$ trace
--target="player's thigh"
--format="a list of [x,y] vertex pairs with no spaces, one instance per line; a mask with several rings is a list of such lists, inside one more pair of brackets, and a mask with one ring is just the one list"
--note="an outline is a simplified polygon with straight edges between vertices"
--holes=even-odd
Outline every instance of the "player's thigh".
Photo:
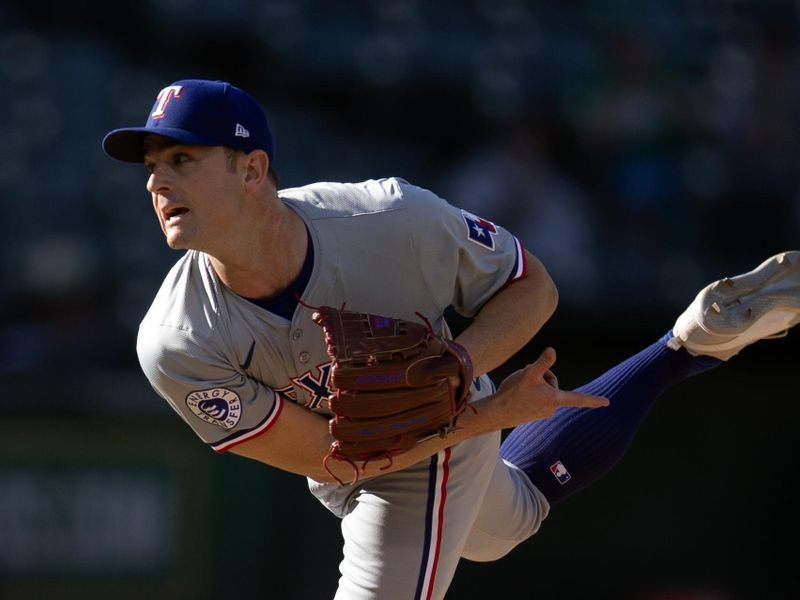
[[462,552],[464,558],[475,561],[488,561],[497,560],[509,552],[520,543],[536,533],[549,511],[549,503],[522,471],[506,463],[498,456],[491,480],[477,516],[470,531]]
[[353,495],[348,512],[341,521],[344,544],[337,600],[382,600],[422,598],[443,598],[455,571],[467,535],[476,516],[494,468],[499,444],[499,435],[493,434],[460,444],[410,468],[365,482]]

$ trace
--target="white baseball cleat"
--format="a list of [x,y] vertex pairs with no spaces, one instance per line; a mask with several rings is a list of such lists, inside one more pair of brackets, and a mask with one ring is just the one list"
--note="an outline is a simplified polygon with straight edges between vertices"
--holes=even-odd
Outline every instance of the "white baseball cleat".
[[748,345],[765,338],[781,337],[792,327],[800,322],[800,251],[786,251],[768,259],[755,269],[745,274],[719,280],[703,289],[688,308],[677,320],[673,329],[673,336],[668,342],[668,346],[674,349],[684,346],[690,354],[711,356],[726,361]]

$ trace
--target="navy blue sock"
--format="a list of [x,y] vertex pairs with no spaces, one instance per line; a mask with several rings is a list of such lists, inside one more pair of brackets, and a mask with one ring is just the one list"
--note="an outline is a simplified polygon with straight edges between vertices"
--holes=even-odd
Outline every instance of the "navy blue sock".
[[505,460],[522,469],[553,506],[598,479],[612,468],[626,452],[644,418],[659,396],[670,387],[688,377],[714,367],[722,361],[706,356],[693,357],[682,348],[676,351],[666,347],[670,332],[661,339],[576,391],[608,397],[611,406],[595,409],[562,408],[550,418],[521,425],[512,430],[501,446],[501,455]]

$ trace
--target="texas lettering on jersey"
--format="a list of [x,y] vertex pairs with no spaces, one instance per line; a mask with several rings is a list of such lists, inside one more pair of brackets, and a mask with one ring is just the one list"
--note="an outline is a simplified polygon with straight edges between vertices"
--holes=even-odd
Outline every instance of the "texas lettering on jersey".
[[296,403],[298,402],[297,393],[296,388],[292,385],[288,385],[281,388],[276,388],[272,391],[279,397],[285,401],[290,401]]
[[309,399],[305,406],[312,410],[318,408],[323,400],[335,392],[331,387],[331,373],[333,365],[332,361],[321,364],[316,367],[318,375],[315,377],[310,370],[299,376],[291,378],[294,383],[308,393]]

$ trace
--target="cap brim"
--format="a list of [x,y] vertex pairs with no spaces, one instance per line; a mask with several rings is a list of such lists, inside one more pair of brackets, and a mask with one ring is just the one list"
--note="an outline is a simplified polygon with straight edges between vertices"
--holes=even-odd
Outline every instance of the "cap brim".
[[149,135],[155,135],[165,137],[183,143],[198,145],[217,145],[218,142],[202,137],[182,129],[163,127],[137,127],[131,128],[116,129],[108,133],[103,140],[102,144],[104,152],[113,158],[124,162],[135,163],[140,163],[144,161],[144,140]]

